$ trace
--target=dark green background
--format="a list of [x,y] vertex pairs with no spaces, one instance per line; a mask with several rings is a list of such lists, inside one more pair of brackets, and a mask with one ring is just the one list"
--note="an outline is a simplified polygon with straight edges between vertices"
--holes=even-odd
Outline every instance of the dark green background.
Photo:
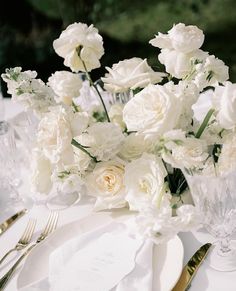
[[[102,59],[102,65],[110,66],[114,63],[125,58],[136,56],[148,59],[149,63],[159,69],[157,58],[157,49],[147,43],[158,31],[165,32],[171,28],[174,23],[183,22],[187,24],[195,24],[205,31],[206,39],[203,48],[223,60],[230,68],[230,81],[236,81],[236,44],[235,40],[236,22],[236,0],[161,0],[157,1],[151,0],[129,0],[102,0],[98,1],[84,0],[17,0],[15,1],[1,1],[0,20],[0,72],[2,73],[7,67],[22,66],[24,70],[29,69],[35,69],[44,81],[56,70],[65,69],[63,65],[63,59],[57,56],[52,47],[53,40],[57,38],[61,32],[68,24],[81,21],[89,24],[93,23],[98,28],[104,39],[105,53]],[[93,76],[96,80],[104,72],[104,68],[93,71]],[[4,95],[7,96],[5,84],[1,83]]]

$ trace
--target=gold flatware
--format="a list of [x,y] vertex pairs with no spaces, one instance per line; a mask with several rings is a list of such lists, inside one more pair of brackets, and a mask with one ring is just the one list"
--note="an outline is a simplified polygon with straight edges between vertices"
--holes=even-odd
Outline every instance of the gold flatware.
[[36,220],[34,219],[30,219],[24,231],[24,232],[14,248],[10,249],[0,260],[0,264],[6,259],[8,255],[14,251],[19,251],[25,248],[30,242],[32,238],[36,223]]
[[174,291],[183,291],[187,290],[190,286],[191,282],[192,281],[202,262],[203,262],[207,255],[212,244],[211,243],[207,243],[197,250],[183,269],[182,273],[177,283],[173,289],[171,290]]
[[6,221],[1,224],[0,225],[0,235],[1,235],[15,222],[27,212],[27,209],[24,209],[20,211],[15,214],[6,220]]
[[1,291],[4,289],[14,273],[18,266],[21,262],[30,252],[30,251],[40,243],[51,233],[56,229],[58,220],[58,212],[51,212],[47,221],[47,223],[44,229],[35,242],[25,251],[10,269],[0,280],[0,289]]

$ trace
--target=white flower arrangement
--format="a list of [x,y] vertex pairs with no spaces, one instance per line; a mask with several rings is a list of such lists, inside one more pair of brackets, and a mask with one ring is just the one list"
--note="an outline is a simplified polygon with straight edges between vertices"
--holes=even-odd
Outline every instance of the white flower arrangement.
[[28,71],[23,72],[19,67],[7,70],[1,77],[7,82],[9,92],[15,101],[21,102],[27,109],[31,108],[40,118],[37,135],[37,144],[33,152],[33,168],[32,183],[36,192],[48,194],[54,184],[58,184],[63,192],[79,191],[83,185],[87,190],[87,194],[96,198],[95,210],[100,210],[126,207],[137,212],[135,223],[141,234],[151,238],[158,243],[182,230],[187,229],[196,223],[196,217],[193,206],[185,205],[178,208],[175,214],[172,210],[176,207],[173,196],[181,201],[181,196],[187,189],[187,183],[182,172],[183,168],[203,170],[206,174],[217,169],[221,174],[236,167],[235,141],[236,115],[236,85],[228,81],[228,68],[221,60],[200,49],[204,41],[204,33],[195,26],[187,26],[181,23],[174,26],[167,34],[159,33],[149,42],[160,49],[159,60],[165,67],[166,72],[156,72],[148,64],[146,59],[134,58],[123,60],[107,69],[108,73],[102,78],[104,86],[100,86],[93,82],[89,73],[93,69],[100,67],[100,59],[104,53],[102,37],[94,26],[80,23],[74,23],[66,28],[53,43],[56,53],[64,59],[64,63],[72,72],[66,71],[56,72],[49,79],[47,84],[36,78],[36,72]]

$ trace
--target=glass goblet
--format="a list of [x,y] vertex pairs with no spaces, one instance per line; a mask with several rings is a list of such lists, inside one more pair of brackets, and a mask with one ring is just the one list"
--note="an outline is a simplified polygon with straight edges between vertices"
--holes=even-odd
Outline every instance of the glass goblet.
[[236,231],[236,171],[219,176],[215,175],[208,176],[200,173],[195,173],[191,171],[191,174],[186,172],[184,173],[190,189],[194,203],[198,210],[202,221],[201,221],[203,225],[207,230],[216,240],[212,249],[207,258],[207,261],[212,268],[219,271],[232,271],[236,270],[236,250],[232,246],[232,236]]

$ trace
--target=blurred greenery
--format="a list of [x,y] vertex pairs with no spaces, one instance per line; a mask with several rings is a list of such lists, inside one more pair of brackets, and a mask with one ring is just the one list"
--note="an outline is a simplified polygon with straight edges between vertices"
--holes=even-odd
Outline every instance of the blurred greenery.
[[[147,43],[158,31],[165,32],[171,28],[174,23],[182,22],[196,25],[203,29],[206,36],[205,43],[203,48],[223,60],[230,68],[230,81],[236,81],[236,43],[234,39],[236,27],[236,0],[228,0],[134,0],[129,3],[125,0],[101,0],[97,1],[89,0],[22,0],[11,2],[4,2],[0,11],[0,72],[4,71],[6,67],[21,66],[25,69],[35,69],[44,81],[56,70],[65,69],[62,59],[55,54],[52,47],[52,43],[66,26],[76,21],[92,23],[98,28],[103,37],[106,54],[102,59],[102,65],[111,66],[114,62],[134,56],[147,57],[150,64],[157,67],[161,65],[157,62],[157,50]],[[93,72],[94,78],[104,73],[104,67]],[[2,83],[4,95],[6,95],[6,85]]]

